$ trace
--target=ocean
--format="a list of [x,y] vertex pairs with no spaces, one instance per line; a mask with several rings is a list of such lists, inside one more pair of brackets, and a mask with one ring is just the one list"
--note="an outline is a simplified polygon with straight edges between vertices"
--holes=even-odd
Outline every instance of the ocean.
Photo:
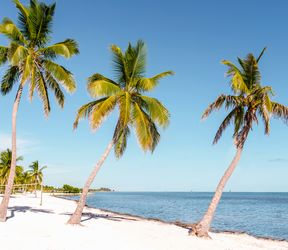
[[[288,240],[288,193],[260,193],[226,192],[222,197],[212,224],[212,229],[218,231],[234,231],[245,232],[251,235],[271,238],[283,240]],[[168,222],[172,222],[179,221],[187,223],[193,223],[198,221],[206,210],[212,197],[213,193],[205,192],[103,192],[101,193],[94,193],[88,196],[87,205],[97,208],[149,218],[159,219]],[[72,199],[77,199],[80,197],[75,196],[67,198]]]

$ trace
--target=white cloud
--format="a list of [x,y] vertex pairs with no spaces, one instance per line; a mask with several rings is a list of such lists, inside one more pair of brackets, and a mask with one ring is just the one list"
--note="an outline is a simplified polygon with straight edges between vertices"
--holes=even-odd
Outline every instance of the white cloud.
[[[31,139],[27,139],[23,137],[20,135],[21,136],[17,136],[17,151],[19,151],[19,154],[27,154],[33,152],[38,149],[38,142],[35,140]],[[11,149],[11,134],[1,133],[0,134],[0,150],[6,150],[7,148]]]

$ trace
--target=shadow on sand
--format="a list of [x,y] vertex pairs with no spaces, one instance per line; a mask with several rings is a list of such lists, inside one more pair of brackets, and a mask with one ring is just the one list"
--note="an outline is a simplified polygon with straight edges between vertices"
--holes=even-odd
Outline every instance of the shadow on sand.
[[[137,221],[137,219],[124,217],[122,216],[118,216],[106,214],[97,214],[89,212],[86,212],[82,214],[82,218],[84,218],[80,221],[83,222],[93,219],[98,219],[100,218],[115,221],[128,221],[126,220],[133,221]],[[71,216],[73,214],[69,213],[65,213],[61,215],[67,215]]]
[[12,206],[14,207],[9,207],[8,210],[9,211],[11,212],[10,216],[7,217],[7,220],[12,218],[15,217],[15,213],[21,213],[19,212],[24,213],[28,212],[39,213],[50,213],[50,214],[54,213],[50,210],[44,209],[36,209],[29,206]]

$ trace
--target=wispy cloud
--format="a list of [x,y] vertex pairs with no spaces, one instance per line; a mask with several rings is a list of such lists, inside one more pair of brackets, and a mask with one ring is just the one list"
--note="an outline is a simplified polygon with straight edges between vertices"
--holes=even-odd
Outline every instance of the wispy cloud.
[[288,160],[285,158],[276,158],[268,160],[270,162],[285,162]]
[[[17,137],[17,150],[18,150],[20,154],[27,154],[36,151],[38,148],[39,143],[34,139],[29,139],[25,138],[20,135],[20,136]],[[1,133],[0,134],[0,150],[4,150],[8,148],[11,149],[11,134]]]

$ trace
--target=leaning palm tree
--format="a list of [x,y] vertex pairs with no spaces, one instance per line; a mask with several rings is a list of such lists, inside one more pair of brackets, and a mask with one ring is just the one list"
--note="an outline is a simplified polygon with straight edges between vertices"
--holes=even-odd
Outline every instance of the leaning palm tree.
[[113,54],[114,69],[117,75],[116,82],[99,74],[92,75],[88,80],[87,88],[90,95],[97,99],[82,106],[78,111],[74,126],[76,128],[80,118],[88,117],[90,122],[91,127],[94,131],[99,127],[112,110],[118,107],[119,113],[118,121],[115,128],[113,137],[111,141],[108,145],[103,155],[96,165],[89,177],[84,187],[76,209],[74,213],[68,221],[69,224],[79,224],[81,220],[81,216],[86,202],[88,191],[97,173],[113,147],[116,157],[120,158],[123,154],[127,145],[127,139],[130,133],[130,128],[134,126],[140,147],[145,151],[150,150],[152,153],[159,141],[160,137],[156,124],[162,127],[167,127],[169,120],[169,112],[160,101],[154,98],[143,95],[143,93],[152,90],[157,86],[160,79],[174,73],[171,71],[164,72],[150,78],[144,77],[146,62],[146,53],[144,41],[139,40],[135,46],[129,45],[126,51],[122,52],[120,48],[115,45],[110,46]]
[[30,174],[30,179],[31,183],[34,183],[35,187],[35,193],[36,195],[37,186],[41,184],[42,184],[43,178],[43,170],[48,167],[46,166],[40,167],[39,163],[38,161],[34,161],[29,167],[28,173]]
[[216,144],[221,137],[225,129],[233,122],[234,132],[233,136],[236,149],[236,154],[234,158],[218,184],[216,191],[209,206],[207,211],[201,221],[192,227],[191,234],[203,237],[209,237],[208,232],[215,212],[226,184],[236,167],[240,159],[243,149],[245,143],[254,123],[258,123],[258,117],[262,119],[265,129],[265,134],[269,135],[270,129],[270,119],[272,116],[283,119],[286,123],[288,120],[288,108],[285,106],[271,100],[270,97],[273,93],[271,86],[261,86],[261,77],[258,64],[265,50],[264,48],[260,55],[256,58],[251,54],[248,54],[245,59],[238,58],[239,67],[238,67],[229,61],[223,61],[223,64],[228,66],[227,74],[231,79],[230,83],[234,95],[220,95],[205,111],[202,118],[206,118],[210,115],[212,111],[220,109],[224,104],[227,109],[231,109],[219,128],[214,139],[213,144]]
[[50,5],[46,5],[35,0],[30,0],[30,6],[25,6],[21,4],[19,0],[13,0],[19,11],[18,20],[20,26],[16,26],[10,19],[5,18],[0,26],[0,32],[8,38],[10,42],[9,46],[0,46],[0,64],[8,63],[8,68],[2,79],[1,86],[1,93],[5,95],[10,92],[14,85],[18,82],[18,88],[13,107],[12,118],[12,158],[10,174],[6,188],[4,197],[0,206],[0,221],[6,221],[6,214],[15,174],[16,158],[16,118],[23,89],[28,84],[30,101],[36,89],[43,103],[44,111],[46,116],[50,113],[50,103],[48,93],[48,89],[52,90],[59,105],[63,108],[64,102],[64,95],[60,85],[68,92],[72,92],[77,88],[71,72],[60,65],[54,62],[60,55],[68,58],[78,53],[78,48],[77,44],[74,40],[70,39],[48,46],[47,45],[50,40],[51,27],[55,9],[55,4]]
[[[0,184],[3,185],[7,184],[8,179],[10,172],[12,156],[12,153],[10,149],[8,149],[6,150],[1,152],[0,155]],[[23,168],[20,166],[16,166],[16,177],[14,181],[15,184],[16,182],[16,178],[17,180],[19,179],[22,172],[23,172]],[[17,156],[16,162],[22,161],[24,157],[20,156],[18,158]]]

